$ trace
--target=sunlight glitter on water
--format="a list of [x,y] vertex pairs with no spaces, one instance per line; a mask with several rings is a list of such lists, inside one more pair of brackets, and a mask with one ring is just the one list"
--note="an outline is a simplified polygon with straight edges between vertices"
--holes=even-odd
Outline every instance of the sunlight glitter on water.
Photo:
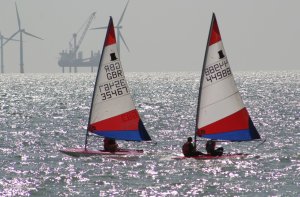
[[[156,143],[119,142],[120,147],[144,149],[146,154],[136,157],[108,157],[74,158],[62,154],[57,150],[64,147],[80,147],[84,145],[85,134],[93,88],[95,74],[49,74],[3,75],[0,79],[1,86],[0,95],[0,122],[1,126],[0,145],[1,168],[0,166],[0,196],[129,196],[299,196],[300,172],[299,122],[300,72],[242,72],[234,74],[244,101],[254,122],[262,137],[268,140],[258,147],[259,142],[227,143],[221,144],[227,152],[238,152],[253,153],[253,157],[242,159],[232,159],[208,161],[196,161],[192,159],[180,161],[171,158],[181,154],[181,146],[188,136],[193,136],[200,73],[126,73],[133,98],[149,133]],[[99,148],[103,145],[99,138],[91,139],[91,148]],[[199,142],[199,146],[204,152],[204,142]]]

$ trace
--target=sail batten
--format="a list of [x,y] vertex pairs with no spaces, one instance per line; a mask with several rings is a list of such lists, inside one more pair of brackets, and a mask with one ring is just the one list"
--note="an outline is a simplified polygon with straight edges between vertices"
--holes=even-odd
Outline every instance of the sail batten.
[[234,79],[223,44],[221,36],[215,15],[213,14],[205,57],[201,75],[196,122],[197,125],[196,130],[196,134],[201,137],[217,140],[240,141],[245,141],[257,139],[261,139],[255,127],[243,102]]
[[97,75],[91,109],[88,127],[88,131],[101,136],[119,140],[138,141],[149,141],[151,139],[145,128],[137,110],[136,109],[132,99],[122,66],[117,46],[112,18],[110,18],[101,58]]
[[217,100],[205,105],[206,106],[202,106],[201,105],[200,110],[203,110],[208,107],[212,105],[214,105],[223,101],[230,98],[231,97],[237,95],[235,94],[239,94],[239,92],[234,92],[234,93],[226,97],[219,100]]

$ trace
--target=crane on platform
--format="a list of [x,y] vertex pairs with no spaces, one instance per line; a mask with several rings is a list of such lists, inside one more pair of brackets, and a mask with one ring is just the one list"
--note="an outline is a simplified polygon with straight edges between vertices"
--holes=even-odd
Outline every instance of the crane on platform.
[[78,33],[74,33],[73,35],[74,45],[73,49],[73,53],[76,54],[86,34],[86,33],[90,26],[94,18],[95,18],[96,12],[93,12],[89,17],[88,19],[82,26],[79,30],[78,32],[85,26],[85,27],[78,42],[78,44],[76,43],[77,35]]
[[[64,71],[64,67],[69,67],[70,70],[69,70],[71,73],[71,67],[74,67],[74,72],[77,72],[77,66],[78,66],[83,63],[81,57],[77,58],[77,53],[86,34],[94,18],[95,18],[96,12],[93,12],[83,24],[76,33],[73,33],[73,35],[70,41],[69,40],[69,44],[70,50],[69,48],[69,53],[64,52],[60,53],[61,57],[59,61],[59,65],[63,68],[63,73]],[[78,42],[77,44],[77,35],[80,33],[78,32],[82,32]]]

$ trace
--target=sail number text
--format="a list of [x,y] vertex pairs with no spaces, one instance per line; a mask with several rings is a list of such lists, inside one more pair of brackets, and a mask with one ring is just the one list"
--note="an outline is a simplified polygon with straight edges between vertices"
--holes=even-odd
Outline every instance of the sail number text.
[[229,66],[228,63],[227,59],[226,59],[219,62],[209,66],[206,68],[205,69],[205,78],[207,82],[214,82],[219,80],[223,78],[225,78],[230,75],[231,75],[231,71]]
[[129,92],[127,87],[126,82],[124,78],[121,79],[113,80],[100,85],[99,88],[102,101],[104,101],[113,98],[128,94]]
[[128,94],[129,94],[129,92],[126,81],[125,80],[122,68],[119,61],[115,61],[108,64],[107,64],[103,67],[103,71],[105,74],[106,78],[106,82],[102,82],[98,87],[101,97],[100,97],[102,101],[104,101]]

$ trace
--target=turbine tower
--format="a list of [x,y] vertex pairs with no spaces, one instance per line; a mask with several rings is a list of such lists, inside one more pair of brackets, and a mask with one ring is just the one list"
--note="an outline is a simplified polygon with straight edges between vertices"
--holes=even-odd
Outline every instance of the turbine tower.
[[[1,73],[4,73],[4,44],[3,41],[4,43],[4,39],[7,40],[9,39],[5,37],[1,34],[1,33],[0,31],[0,41],[1,55]],[[12,39],[10,40],[17,41],[19,40]]]
[[17,15],[18,25],[19,28],[17,32],[16,32],[9,38],[7,40],[4,44],[4,45],[9,41],[15,36],[19,33],[20,37],[20,73],[24,73],[24,69],[23,52],[23,34],[33,37],[37,38],[38,39],[43,40],[43,39],[39,37],[25,31],[26,30],[21,28],[21,23],[18,11],[17,5],[15,2],[16,11]]
[[[128,1],[119,20],[117,24],[116,26],[115,24],[115,28],[117,32],[117,48],[119,52],[120,55],[120,38],[126,47],[129,52],[129,49],[126,43],[124,38],[121,33],[121,30],[123,27],[121,24],[122,21],[126,10],[129,2],[129,0]],[[92,28],[92,30],[101,29],[107,29],[107,26],[103,26],[105,27]]]

